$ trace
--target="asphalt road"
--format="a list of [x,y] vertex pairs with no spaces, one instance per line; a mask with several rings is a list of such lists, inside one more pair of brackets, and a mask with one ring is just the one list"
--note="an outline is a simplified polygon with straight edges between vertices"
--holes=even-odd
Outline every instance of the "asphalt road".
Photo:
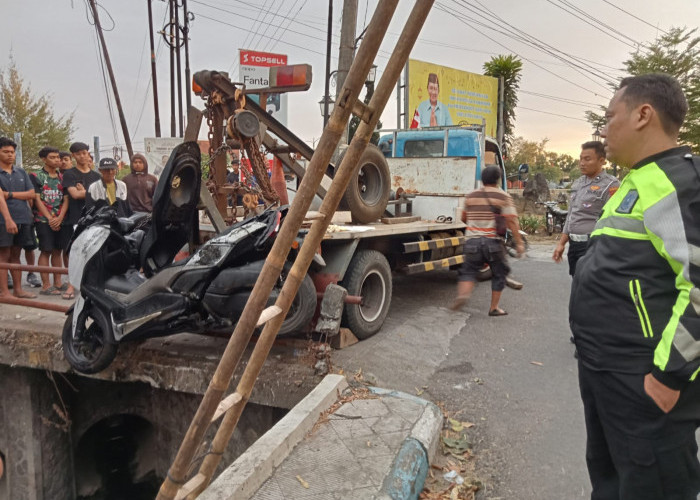
[[578,393],[576,364],[569,338],[567,315],[570,281],[566,265],[556,265],[550,260],[552,245],[533,246],[528,258],[512,263],[514,275],[526,285],[522,291],[505,290],[501,304],[510,314],[504,317],[487,317],[490,291],[489,281],[480,285],[462,312],[454,313],[447,308],[453,297],[456,272],[429,273],[415,277],[399,276],[394,278],[394,296],[387,324],[376,336],[333,354],[336,364],[351,372],[362,368],[364,378],[377,385],[401,390],[436,401],[441,401],[457,419],[475,423],[471,436],[477,458],[476,473],[484,485],[480,499],[563,500],[590,497],[590,491],[584,458],[585,435],[581,404]]

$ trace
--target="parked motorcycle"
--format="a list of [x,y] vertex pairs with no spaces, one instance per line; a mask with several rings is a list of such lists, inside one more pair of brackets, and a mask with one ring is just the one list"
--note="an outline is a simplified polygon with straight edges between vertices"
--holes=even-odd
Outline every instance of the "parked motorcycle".
[[[505,247],[508,253],[512,257],[517,257],[518,255],[516,247],[517,245],[511,230],[507,228],[506,234],[503,238]],[[529,243],[527,239],[527,234],[524,230],[519,230],[519,231],[526,253],[529,249]]]
[[[152,214],[137,214],[127,219],[118,218],[114,209],[108,206],[94,206],[79,222],[72,243],[69,270],[70,281],[79,291],[75,304],[67,313],[62,336],[62,344],[66,359],[76,371],[95,374],[108,366],[116,355],[119,343],[185,332],[194,333],[231,332],[245,305],[287,211],[286,207],[270,208],[261,214],[235,224],[202,245],[187,259],[173,263],[174,256],[186,244],[194,239],[198,218],[197,206],[201,180],[200,153],[195,141],[179,145],[173,152],[162,174],[154,195]],[[316,291],[311,278],[307,275],[280,330],[281,335],[299,330],[311,321],[317,304]],[[281,289],[285,276],[291,267],[289,262],[268,302],[272,305]]]
[[568,210],[559,209],[559,203],[555,201],[548,201],[546,202],[537,202],[536,205],[543,205],[545,208],[545,227],[547,234],[551,236],[556,228],[560,232],[562,232],[568,215]]

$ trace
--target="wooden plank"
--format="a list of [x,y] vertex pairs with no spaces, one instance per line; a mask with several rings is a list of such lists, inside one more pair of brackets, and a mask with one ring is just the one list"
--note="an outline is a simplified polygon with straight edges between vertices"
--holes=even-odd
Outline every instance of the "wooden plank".
[[242,401],[242,397],[238,392],[234,392],[222,400],[219,404],[212,418],[211,423],[213,423],[222,415],[227,411],[237,404]]
[[268,307],[262,311],[256,324],[256,327],[262,326],[268,321],[278,315],[282,312],[281,307],[274,305]]
[[198,474],[185,483],[178,491],[175,497],[175,500],[183,500],[191,493],[200,486],[206,481],[206,477],[203,473],[198,473]]
[[341,327],[338,334],[330,338],[330,344],[332,348],[337,349],[342,349],[351,345],[358,343],[360,341],[354,335],[351,330],[347,328]]
[[326,216],[322,213],[317,211],[311,211],[307,212],[304,218],[304,221],[311,221],[315,220],[324,219],[325,217]]
[[394,224],[407,223],[416,222],[421,220],[420,216],[406,216],[402,217],[392,217],[382,218],[381,221],[384,224]]

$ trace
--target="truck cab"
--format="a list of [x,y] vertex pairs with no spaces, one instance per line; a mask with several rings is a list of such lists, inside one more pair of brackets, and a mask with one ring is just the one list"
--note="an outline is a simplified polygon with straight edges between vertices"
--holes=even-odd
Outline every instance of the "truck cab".
[[392,190],[396,193],[404,193],[413,198],[413,213],[425,219],[434,219],[438,216],[456,217],[456,210],[461,207],[463,196],[480,186],[481,172],[485,166],[496,165],[502,170],[502,188],[506,190],[506,178],[504,164],[499,146],[495,140],[486,136],[481,125],[471,125],[466,127],[433,127],[426,129],[397,130],[381,136],[378,145],[386,158],[390,169]]

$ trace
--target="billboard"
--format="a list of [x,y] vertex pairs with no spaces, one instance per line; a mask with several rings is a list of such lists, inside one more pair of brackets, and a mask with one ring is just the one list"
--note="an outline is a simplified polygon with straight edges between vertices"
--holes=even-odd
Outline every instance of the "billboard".
[[408,63],[408,86],[407,127],[413,128],[465,124],[481,124],[483,118],[486,123],[486,134],[496,138],[497,130],[498,104],[498,79],[417,60],[410,59]]
[[[239,80],[251,89],[269,87],[269,68],[275,66],[282,66],[287,65],[287,55],[261,52],[251,50],[239,49]],[[287,124],[287,93],[272,93],[267,95],[267,100],[265,106],[269,114],[273,115],[279,122],[286,126]],[[246,97],[252,99],[259,104],[259,99],[257,95],[251,95]]]
[[162,137],[160,138],[144,138],[144,147],[145,151],[144,155],[148,162],[149,172],[159,177],[165,166],[172,152],[177,146],[183,142],[183,138]]

